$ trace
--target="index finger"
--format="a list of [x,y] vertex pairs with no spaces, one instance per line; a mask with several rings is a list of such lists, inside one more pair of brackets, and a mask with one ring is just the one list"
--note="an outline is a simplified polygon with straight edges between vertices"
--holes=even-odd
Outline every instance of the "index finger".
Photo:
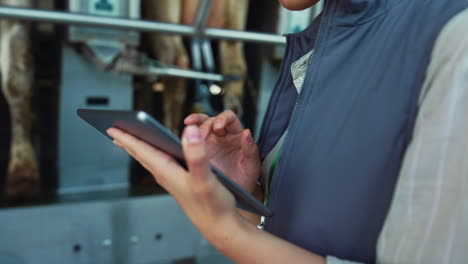
[[204,114],[192,113],[184,119],[184,123],[186,126],[193,125],[199,126],[204,122],[210,118],[208,115]]
[[222,136],[226,135],[227,133],[231,133],[235,134],[242,133],[244,129],[242,124],[237,116],[234,112],[230,110],[227,110],[217,116],[213,125],[213,129],[215,134]]

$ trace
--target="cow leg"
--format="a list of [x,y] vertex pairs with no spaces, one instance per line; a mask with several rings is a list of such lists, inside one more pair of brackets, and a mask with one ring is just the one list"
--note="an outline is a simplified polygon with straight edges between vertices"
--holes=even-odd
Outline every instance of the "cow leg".
[[1,27],[0,62],[2,81],[2,91],[10,108],[12,138],[11,142],[10,155],[6,185],[6,197],[12,199],[33,197],[38,195],[40,191],[40,182],[37,159],[30,138],[32,119],[31,103],[32,87],[32,65],[28,24],[24,22],[9,20],[2,20],[0,23]]
[[[211,4],[210,9],[207,20],[205,26],[211,28],[220,28],[224,27],[225,21],[225,10],[226,0],[213,0]],[[183,0],[182,5],[183,3],[182,11],[183,9],[182,17],[181,19],[183,24],[189,25],[193,25],[195,18],[201,0]]]
[[[163,103],[165,118],[165,122],[167,126],[173,133],[178,134],[182,123],[187,92],[187,80],[182,78],[174,77],[165,77],[161,79],[165,86],[165,89],[163,93]],[[189,66],[189,61],[187,52],[180,37],[173,37],[168,40],[175,50],[174,58],[170,60],[178,67],[187,69]]]
[[[243,100],[244,84],[244,80],[246,76],[247,69],[242,42],[227,40],[221,40],[219,44],[219,49],[221,70],[222,74],[232,74],[240,76],[243,80],[232,82],[228,82],[224,84],[225,91],[224,100],[224,108],[235,111],[240,116],[242,116],[242,109],[241,105]],[[226,0],[226,8],[225,12],[226,16],[225,26],[227,29],[244,30],[247,18],[248,4],[248,0]]]
[[[173,133],[178,133],[179,127],[182,125],[184,104],[186,99],[187,89],[187,80],[175,77],[162,77],[161,81],[165,88],[163,94],[164,123]],[[151,49],[151,53],[156,59],[166,63],[172,64],[182,68],[188,68],[189,64],[189,59],[181,37],[182,36],[157,34],[150,35]],[[155,1],[151,0],[143,1],[145,10],[144,14],[148,19],[168,23],[180,23],[182,9],[181,0],[161,0]]]

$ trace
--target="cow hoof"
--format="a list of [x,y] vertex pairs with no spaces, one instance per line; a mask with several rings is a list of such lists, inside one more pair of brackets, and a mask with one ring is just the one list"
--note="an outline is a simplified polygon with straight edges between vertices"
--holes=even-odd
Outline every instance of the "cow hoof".
[[5,196],[7,200],[28,200],[40,197],[40,180],[38,168],[37,163],[34,158],[32,161],[27,162],[23,160],[23,162],[16,162],[13,158],[10,162],[8,172],[5,192]]

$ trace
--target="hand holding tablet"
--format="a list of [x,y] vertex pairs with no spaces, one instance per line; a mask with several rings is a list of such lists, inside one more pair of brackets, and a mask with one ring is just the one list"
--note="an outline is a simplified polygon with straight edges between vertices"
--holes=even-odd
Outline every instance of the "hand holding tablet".
[[[185,160],[179,138],[174,135],[166,128],[147,114],[141,111],[124,111],[100,110],[78,109],[78,115],[102,133],[107,136],[106,130],[111,127],[116,127],[128,133],[162,151],[170,155],[182,165],[185,166]],[[229,178],[224,175],[215,167],[211,166],[212,172],[216,175],[218,179],[234,196],[239,208],[261,215],[268,217],[272,215],[272,212],[245,190]]]

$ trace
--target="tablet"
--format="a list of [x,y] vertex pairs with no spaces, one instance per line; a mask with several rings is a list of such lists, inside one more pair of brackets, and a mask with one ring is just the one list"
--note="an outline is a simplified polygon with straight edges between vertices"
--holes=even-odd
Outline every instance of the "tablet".
[[[182,166],[186,167],[182,147],[179,138],[173,134],[165,127],[156,120],[146,113],[142,111],[101,110],[91,109],[78,109],[77,113],[80,117],[107,137],[110,138],[105,130],[114,127],[121,129],[150,144],[156,148],[167,153],[176,159]],[[210,166],[213,172],[224,186],[236,197],[237,207],[250,212],[267,217],[272,217],[272,211],[236,183],[214,167]]]

